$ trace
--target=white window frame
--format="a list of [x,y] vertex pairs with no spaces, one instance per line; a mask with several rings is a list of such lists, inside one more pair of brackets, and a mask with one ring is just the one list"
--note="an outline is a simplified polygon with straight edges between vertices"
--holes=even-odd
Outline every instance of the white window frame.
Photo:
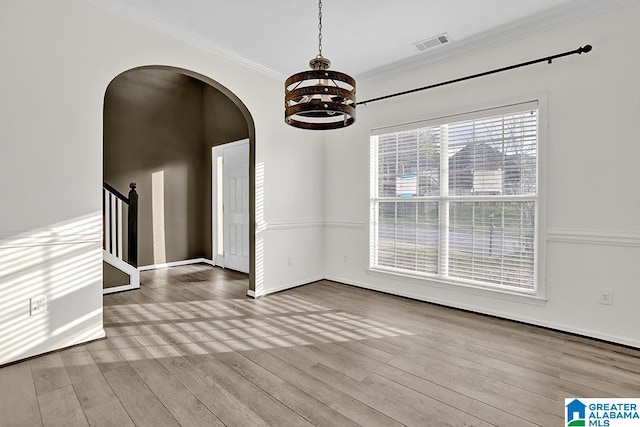
[[[467,112],[446,114],[430,119],[372,129],[371,137],[384,134],[428,127],[498,115],[507,114],[522,105],[535,105],[538,111],[537,181],[536,220],[536,227],[534,239],[535,250],[534,289],[516,289],[479,283],[473,283],[439,275],[398,269],[375,265],[377,233],[377,202],[385,199],[377,197],[377,156],[372,142],[370,156],[371,163],[370,176],[370,218],[369,222],[370,238],[370,254],[369,273],[385,277],[399,279],[410,282],[471,292],[475,294],[497,296],[516,301],[539,304],[544,304],[546,300],[546,174],[547,104],[546,93],[517,98],[482,106]],[[447,243],[441,237],[449,234],[441,232],[448,229],[442,223],[448,221],[444,215],[440,215],[441,245]],[[445,206],[442,202],[443,197],[439,197],[441,214]]]

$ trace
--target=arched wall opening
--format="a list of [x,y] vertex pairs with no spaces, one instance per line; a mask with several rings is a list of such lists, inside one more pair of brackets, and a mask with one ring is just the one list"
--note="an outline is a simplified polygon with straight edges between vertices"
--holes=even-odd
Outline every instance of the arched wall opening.
[[[137,182],[139,195],[138,248],[138,266],[165,264],[202,258],[213,259],[211,185],[212,147],[245,138],[249,138],[249,289],[255,289],[255,134],[253,119],[247,108],[237,96],[211,78],[189,70],[167,66],[144,66],[128,70],[115,77],[108,86],[104,97],[103,172],[104,180],[126,195],[130,182]],[[104,286],[120,286],[127,276],[112,267],[104,264]],[[152,188],[155,184],[156,190],[161,184],[163,193],[162,222],[157,219],[158,202],[154,208]]]

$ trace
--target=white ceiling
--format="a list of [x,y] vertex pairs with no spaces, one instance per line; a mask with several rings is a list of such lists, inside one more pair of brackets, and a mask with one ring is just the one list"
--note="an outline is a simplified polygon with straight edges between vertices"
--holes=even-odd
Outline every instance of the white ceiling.
[[[640,1],[636,0],[356,0],[323,0],[323,55],[332,60],[332,68],[355,76],[360,79],[370,79],[416,66],[440,61],[470,52],[497,46],[506,42],[580,20]],[[279,78],[307,69],[309,60],[318,53],[318,0],[93,0],[91,1],[135,20]],[[412,44],[446,32],[450,35],[451,42],[420,53]],[[549,55],[579,47],[559,39],[555,46],[549,46]]]

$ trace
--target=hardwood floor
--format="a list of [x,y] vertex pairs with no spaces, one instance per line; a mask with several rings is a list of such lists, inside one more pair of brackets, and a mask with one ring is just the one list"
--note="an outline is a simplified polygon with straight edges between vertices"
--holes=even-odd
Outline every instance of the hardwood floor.
[[104,297],[104,323],[109,338],[0,368],[0,426],[81,426],[85,425],[142,426],[402,426],[554,426],[563,424],[564,397],[640,397],[640,351],[528,326],[323,281],[255,300],[246,298],[247,276],[203,265],[142,272],[142,289]]

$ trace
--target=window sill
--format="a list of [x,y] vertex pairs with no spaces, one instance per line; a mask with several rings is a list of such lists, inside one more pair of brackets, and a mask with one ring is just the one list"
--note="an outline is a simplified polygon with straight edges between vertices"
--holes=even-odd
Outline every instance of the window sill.
[[477,295],[485,297],[496,298],[513,302],[522,303],[539,306],[544,306],[548,300],[547,298],[536,294],[529,294],[494,288],[472,285],[434,277],[391,270],[380,268],[372,267],[365,270],[367,274],[388,279],[391,278],[399,279],[416,285],[434,287],[469,294]]

